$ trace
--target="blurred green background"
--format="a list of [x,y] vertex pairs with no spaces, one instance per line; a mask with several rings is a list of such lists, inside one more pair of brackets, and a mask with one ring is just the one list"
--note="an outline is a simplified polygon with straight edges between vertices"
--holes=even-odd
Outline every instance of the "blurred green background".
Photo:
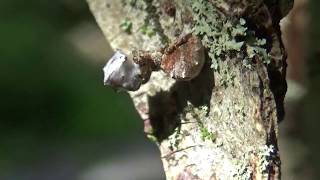
[[[0,179],[8,180],[45,179],[80,179],[80,174],[88,167],[101,158],[110,158],[116,153],[125,149],[130,152],[130,147],[139,144],[150,148],[152,153],[158,153],[155,146],[147,141],[143,133],[143,123],[139,118],[129,97],[126,93],[116,93],[111,89],[103,86],[102,77],[103,79],[102,68],[112,53],[109,47],[92,16],[85,1],[71,0],[44,0],[38,1],[0,0],[0,83],[0,93],[1,97],[0,110]],[[158,160],[159,172],[161,172],[160,160]],[[144,168],[148,169],[147,163]]]
[[[113,135],[118,138],[125,137],[127,133],[135,132],[140,128],[138,118],[129,99],[127,94],[117,94],[102,85],[102,68],[110,52],[105,45],[105,58],[98,62],[83,54],[72,43],[69,36],[76,27],[81,28],[80,23],[86,22],[95,23],[84,1],[48,1],[26,2],[15,0],[6,0],[1,2],[0,26],[1,42],[1,87],[2,100],[1,115],[5,118],[1,119],[5,125],[1,131],[4,135],[17,133],[28,134],[27,136],[32,136],[46,138],[60,136],[71,138],[79,137],[96,137]],[[88,34],[83,33],[83,39]],[[90,45],[94,47],[95,43]],[[84,41],[81,43],[89,43]]]

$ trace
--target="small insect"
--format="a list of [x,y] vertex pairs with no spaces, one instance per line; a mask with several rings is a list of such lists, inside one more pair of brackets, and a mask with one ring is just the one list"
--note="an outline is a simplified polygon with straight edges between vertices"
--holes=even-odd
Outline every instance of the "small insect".
[[185,81],[195,78],[201,71],[204,64],[205,58],[203,45],[198,37],[191,34],[187,34],[179,38],[170,46],[163,50],[155,51],[146,51],[140,50],[131,52],[133,57],[131,60],[125,53],[118,49],[108,62],[103,69],[104,73],[104,84],[120,90],[122,89],[130,91],[138,90],[140,86],[148,81],[151,75],[152,71],[162,70],[175,79]]

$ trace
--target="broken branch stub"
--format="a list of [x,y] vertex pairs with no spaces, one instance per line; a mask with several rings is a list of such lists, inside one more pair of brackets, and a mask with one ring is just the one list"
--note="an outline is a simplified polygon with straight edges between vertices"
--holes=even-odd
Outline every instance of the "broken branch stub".
[[148,81],[151,75],[152,71],[156,71],[161,70],[165,72],[173,78],[177,80],[182,80],[184,81],[194,79],[201,71],[205,60],[204,49],[200,40],[197,36],[189,34],[178,39],[174,44],[163,50],[155,51],[150,51],[136,50],[132,51],[132,58],[129,57],[120,50],[117,50],[107,63],[103,69],[104,73],[104,84],[116,89],[124,89],[130,91],[134,91],[138,90],[140,86]]

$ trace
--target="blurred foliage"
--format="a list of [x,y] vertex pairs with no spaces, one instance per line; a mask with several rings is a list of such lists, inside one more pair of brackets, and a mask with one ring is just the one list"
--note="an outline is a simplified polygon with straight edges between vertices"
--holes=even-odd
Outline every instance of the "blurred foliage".
[[320,148],[319,133],[318,135],[320,124],[319,112],[320,104],[320,94],[319,96],[320,88],[320,27],[320,23],[319,19],[320,13],[319,9],[320,5],[320,0],[310,0],[309,8],[311,16],[310,17],[310,24],[308,41],[307,50],[308,70],[307,74],[308,82],[308,93],[306,97],[303,102],[304,116],[301,118],[303,126],[303,137],[305,142],[310,149],[310,155],[308,161],[316,174],[316,179],[320,179]]
[[0,51],[0,94],[1,98],[0,109],[0,165],[14,159],[27,158],[31,154],[36,154],[40,145],[44,143],[48,145],[56,143],[69,144],[76,141],[80,143],[89,139],[111,140],[115,141],[129,137],[134,133],[142,133],[142,123],[139,119],[128,96],[123,94],[118,94],[103,86],[101,69],[103,65],[92,62],[79,54],[64,37],[65,33],[83,21],[94,21],[85,1],[69,0],[44,0],[40,1],[0,0],[0,34],[1,38]]

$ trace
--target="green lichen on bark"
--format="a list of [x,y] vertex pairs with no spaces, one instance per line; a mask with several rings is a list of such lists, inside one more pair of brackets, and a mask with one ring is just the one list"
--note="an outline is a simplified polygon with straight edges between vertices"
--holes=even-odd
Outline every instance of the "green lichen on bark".
[[215,5],[209,1],[205,0],[196,0],[194,1],[190,1],[192,7],[194,24],[193,31],[196,34],[202,37],[202,41],[204,46],[208,48],[208,54],[212,61],[211,67],[215,70],[219,70],[219,61],[222,61],[234,58],[241,60],[244,66],[250,68],[254,57],[257,56],[261,56],[264,62],[267,64],[271,61],[266,48],[266,40],[257,38],[254,31],[249,29],[246,25],[246,21],[244,18],[236,16],[234,17],[228,17],[224,15],[219,11]]
[[208,140],[212,142],[213,142],[216,140],[217,136],[217,134],[211,129],[207,127],[207,123],[208,125],[213,120],[208,114],[209,111],[207,106],[194,107],[191,103],[188,103],[188,105],[185,109],[185,113],[184,111],[186,121],[196,121],[196,123],[198,127],[199,133],[197,133],[201,136],[201,140],[203,141]]
[[161,42],[165,45],[169,42],[169,38],[166,36],[162,27],[159,20],[159,12],[157,6],[158,6],[158,2],[153,0],[123,0],[122,2],[124,6],[128,6],[136,10],[141,11],[146,13],[146,15],[144,18],[144,23],[143,25],[139,27],[139,32],[145,35],[150,38],[157,34],[160,36]]
[[166,44],[169,42],[169,38],[165,35],[164,31],[160,23],[159,17],[159,13],[158,8],[152,3],[154,3],[153,0],[144,0],[146,7],[145,11],[147,12],[147,16],[145,18],[145,25],[147,26],[151,26],[155,28],[151,29],[156,32],[161,38],[161,42],[164,44]]
[[129,18],[126,17],[121,23],[120,26],[122,30],[129,34],[133,33],[132,32],[132,23],[129,19]]

